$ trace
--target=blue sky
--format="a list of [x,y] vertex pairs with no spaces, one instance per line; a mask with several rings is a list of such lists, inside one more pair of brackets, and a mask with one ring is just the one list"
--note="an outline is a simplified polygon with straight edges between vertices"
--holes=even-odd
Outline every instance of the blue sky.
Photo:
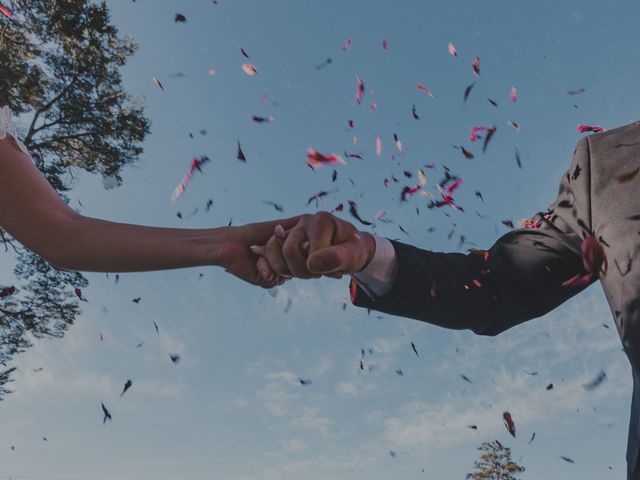
[[[571,161],[579,122],[614,128],[638,119],[636,33],[640,4],[620,0],[614,9],[596,1],[481,2],[301,1],[197,0],[189,1],[108,1],[115,24],[141,46],[123,72],[128,90],[145,103],[153,127],[138,165],[124,171],[124,186],[106,191],[99,176],[78,174],[71,205],[85,215],[128,223],[199,228],[277,218],[278,212],[261,201],[282,203],[286,215],[317,211],[305,201],[318,191],[338,189],[319,205],[326,210],[353,199],[368,220],[382,209],[390,223],[377,222],[370,231],[436,251],[464,251],[472,245],[459,245],[459,235],[485,249],[508,230],[500,220],[519,220],[547,207],[557,196],[559,180]],[[632,375],[614,328],[603,292],[597,283],[551,313],[490,339],[348,306],[347,280],[292,281],[272,293],[246,285],[216,268],[199,268],[159,272],[113,275],[91,273],[82,315],[63,340],[40,340],[16,360],[15,392],[0,405],[0,476],[109,480],[221,478],[240,479],[306,478],[310,479],[463,478],[472,468],[480,442],[496,438],[512,448],[513,457],[526,467],[522,479],[623,478]],[[466,212],[426,208],[427,198],[417,195],[404,205],[398,201],[402,186],[417,184],[416,170],[429,162],[438,170],[428,170],[425,190],[435,193],[445,165],[464,180],[455,197]],[[365,160],[349,158],[332,184],[330,167],[312,171],[305,164],[309,146],[322,152],[361,153]],[[212,158],[174,205],[169,197],[195,155]],[[499,127],[485,154],[467,138],[474,124]],[[594,392],[581,387],[604,368],[608,379]],[[502,411],[511,411],[518,432],[514,440],[503,427]],[[12,259],[8,255],[0,268],[1,284],[12,284]],[[355,105],[356,74],[365,80],[364,104]],[[102,426],[100,401],[109,407],[114,421]],[[467,161],[452,145],[463,144],[477,155]],[[238,139],[247,157],[246,165],[234,159]],[[249,77],[240,68],[246,62],[255,64],[259,74]],[[257,125],[250,116],[274,116],[275,122]],[[480,76],[474,77],[471,66],[474,55],[480,57]],[[365,372],[359,370],[360,348],[374,351],[364,357]],[[402,181],[385,189],[383,180],[393,174]],[[461,100],[466,86],[477,82],[466,104]],[[134,386],[120,399],[121,388],[130,377]],[[416,89],[417,81],[432,90],[433,98]],[[383,154],[376,156],[375,137],[383,139]],[[393,133],[402,141],[404,153],[395,151]],[[455,59],[446,50],[451,40],[459,51]],[[524,168],[517,168],[513,151],[519,149]],[[172,365],[168,353],[180,353],[182,362]],[[176,12],[186,15],[187,23],[174,23]],[[513,85],[519,94],[515,104],[508,97]],[[329,58],[333,62],[321,71],[314,67]],[[565,92],[579,88],[587,92],[572,97]],[[297,377],[312,379],[312,385],[301,386]],[[203,211],[208,198],[215,202],[209,212]],[[164,92],[153,83],[154,76],[164,84]],[[421,120],[411,118],[413,103]],[[517,133],[508,120],[522,124]],[[420,359],[410,350],[415,341]]]

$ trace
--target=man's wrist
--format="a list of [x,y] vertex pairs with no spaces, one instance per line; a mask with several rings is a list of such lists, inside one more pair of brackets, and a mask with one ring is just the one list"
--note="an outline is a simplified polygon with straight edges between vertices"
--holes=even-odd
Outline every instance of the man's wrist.
[[375,255],[376,251],[376,243],[375,239],[373,235],[367,232],[359,232],[358,234],[363,238],[366,252],[367,252],[366,259],[363,265],[358,272],[362,272],[371,262]]
[[393,286],[395,279],[397,264],[396,256],[394,246],[388,239],[377,236],[372,236],[375,245],[373,256],[364,268],[360,271],[352,274],[352,276],[369,297],[373,299],[378,298],[386,294]]

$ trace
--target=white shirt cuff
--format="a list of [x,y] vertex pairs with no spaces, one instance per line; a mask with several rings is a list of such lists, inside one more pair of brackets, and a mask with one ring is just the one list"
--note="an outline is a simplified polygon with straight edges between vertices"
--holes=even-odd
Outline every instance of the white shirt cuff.
[[380,297],[390,291],[393,285],[397,266],[397,262],[395,250],[391,241],[385,238],[374,235],[376,248],[373,256],[367,267],[360,272],[356,272],[351,275],[359,286],[373,299]]

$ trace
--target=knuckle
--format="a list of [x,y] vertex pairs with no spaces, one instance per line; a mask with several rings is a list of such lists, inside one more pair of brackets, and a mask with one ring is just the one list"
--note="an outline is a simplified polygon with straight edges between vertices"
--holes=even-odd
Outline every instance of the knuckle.
[[286,263],[282,262],[283,261],[279,261],[274,264],[273,263],[272,267],[276,274],[281,275],[289,275],[290,273]]
[[333,216],[329,213],[325,211],[320,211],[322,212],[317,212],[314,217],[315,222],[320,223],[326,223],[332,221]]
[[303,214],[301,216],[297,226],[300,225],[304,225],[308,223],[311,219],[314,216],[311,214]]
[[282,254],[283,254],[285,258],[293,258],[298,256],[298,247],[294,242],[290,241],[284,243],[282,247]]

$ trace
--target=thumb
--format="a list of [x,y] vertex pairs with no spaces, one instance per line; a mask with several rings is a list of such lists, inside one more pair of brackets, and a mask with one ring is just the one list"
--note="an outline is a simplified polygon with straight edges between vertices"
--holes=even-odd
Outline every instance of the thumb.
[[354,263],[354,253],[350,247],[345,243],[334,245],[318,250],[308,257],[307,262],[307,267],[310,272],[321,274],[325,274],[337,272],[350,272],[352,264]]

